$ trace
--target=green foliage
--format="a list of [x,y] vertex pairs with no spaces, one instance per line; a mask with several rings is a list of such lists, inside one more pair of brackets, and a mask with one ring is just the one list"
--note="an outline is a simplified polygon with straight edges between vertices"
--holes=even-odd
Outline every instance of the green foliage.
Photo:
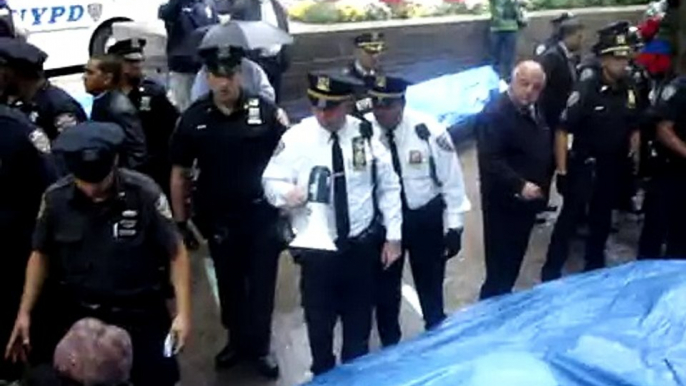
[[324,24],[337,23],[343,19],[343,15],[339,11],[333,2],[318,2],[307,10],[302,17],[303,22],[315,24]]
[[650,2],[646,0],[533,0],[529,3],[532,10],[550,9],[558,9],[579,8],[590,7],[613,6],[634,5],[647,4]]

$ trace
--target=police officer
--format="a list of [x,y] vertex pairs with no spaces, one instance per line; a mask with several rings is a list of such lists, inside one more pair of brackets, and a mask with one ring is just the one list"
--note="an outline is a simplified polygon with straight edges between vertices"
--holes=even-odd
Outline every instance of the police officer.
[[283,246],[277,231],[278,211],[264,199],[261,181],[262,173],[286,128],[278,118],[278,108],[264,97],[250,94],[241,88],[240,67],[243,52],[229,47],[215,47],[200,52],[208,69],[208,81],[212,92],[195,102],[185,111],[172,138],[171,146],[173,206],[177,222],[182,229],[187,227],[188,213],[185,205],[189,171],[196,160],[200,170],[193,202],[195,211],[194,221],[208,241],[216,272],[220,299],[222,322],[229,332],[229,342],[216,357],[217,368],[230,367],[245,359],[253,361],[259,373],[272,379],[279,376],[279,367],[270,350],[271,326],[279,255]]
[[[331,203],[326,208],[325,224],[312,224],[335,241],[336,252],[305,248],[300,254],[302,299],[313,361],[311,369],[316,376],[336,366],[336,358],[333,352],[334,327],[339,316],[343,325],[342,361],[347,362],[367,353],[372,314],[374,271],[379,259],[387,270],[401,255],[401,236],[402,218],[399,180],[393,169],[390,153],[373,136],[370,124],[348,115],[354,86],[338,72],[310,73],[308,95],[312,105],[313,117],[305,119],[286,133],[264,173],[263,178],[267,198],[274,205],[291,211],[293,223],[298,232],[305,232],[308,224],[308,210],[305,206],[313,168],[331,173],[332,186]],[[314,190],[324,190],[325,201],[329,198],[329,186]],[[384,244],[380,257],[378,244]],[[385,227],[385,238],[382,231],[382,223]]]
[[94,96],[91,117],[93,121],[117,123],[124,131],[125,139],[119,159],[119,166],[135,170],[143,170],[147,161],[146,139],[138,112],[127,96],[119,90],[122,76],[122,64],[118,57],[111,55],[91,57],[86,66],[84,76],[84,85],[87,92]]
[[546,52],[549,48],[555,46],[560,40],[560,27],[562,23],[571,20],[575,20],[576,16],[569,12],[564,12],[559,15],[550,21],[551,27],[551,35],[543,42],[537,45],[534,50],[534,56],[536,57],[541,55]]
[[[132,382],[141,385],[174,385],[178,380],[178,368],[172,352],[165,355],[165,340],[169,334],[177,353],[185,343],[190,329],[190,269],[188,257],[174,225],[167,200],[152,180],[136,172],[116,168],[117,149],[125,139],[120,127],[110,123],[86,122],[73,127],[61,134],[55,143],[54,150],[63,154],[71,174],[51,186],[44,195],[34,236],[33,251],[28,261],[25,289],[13,333],[7,348],[7,354],[14,358],[25,354],[30,345],[29,329],[32,311],[47,277],[57,282],[59,312],[51,316],[50,326],[58,340],[77,321],[85,317],[93,317],[126,329],[131,336],[134,349]],[[169,281],[160,273],[169,271],[175,288],[177,314],[172,324],[162,288]]]
[[[594,47],[602,70],[587,72],[576,85],[567,103],[556,138],[557,187],[565,198],[561,213],[555,226],[542,274],[542,280],[552,280],[560,277],[562,268],[567,258],[569,243],[577,223],[588,207],[589,234],[586,244],[586,271],[605,266],[604,249],[611,226],[611,214],[619,199],[618,185],[629,154],[638,150],[637,99],[626,70],[632,53],[626,33],[599,34],[599,40]],[[574,134],[568,168],[567,134]]]
[[[657,104],[656,110],[659,121],[657,129],[657,136],[664,158],[664,163],[660,174],[656,176],[656,182],[659,186],[660,196],[665,202],[666,211],[660,217],[666,224],[666,251],[665,256],[671,258],[686,258],[686,216],[686,206],[684,202],[686,191],[686,118],[684,111],[686,104],[686,78],[679,76],[663,89]],[[642,256],[648,258],[660,257],[663,244],[659,243],[650,251]],[[656,251],[660,254],[653,255]]]
[[527,249],[537,213],[545,208],[553,169],[553,157],[551,133],[537,105],[537,101],[545,85],[545,74],[540,64],[526,60],[515,67],[509,89],[488,104],[479,118],[480,125],[477,138],[481,186],[486,272],[486,278],[481,290],[482,299],[509,293],[515,284]]
[[[447,259],[456,255],[461,250],[461,238],[464,225],[464,214],[471,205],[465,194],[462,172],[457,155],[447,130],[437,122],[419,113],[405,108],[405,91],[409,83],[400,78],[377,76],[370,92],[374,107],[373,114],[368,117],[373,126],[375,134],[390,152],[395,172],[400,176],[402,186],[401,195],[403,206],[403,249],[409,252],[409,259],[423,314],[426,328],[431,329],[444,320],[443,284]],[[403,258],[385,270],[378,263],[376,318],[382,344],[386,346],[398,343],[401,335],[399,320]]]
[[[26,262],[31,250],[31,235],[40,203],[40,197],[45,189],[52,181],[52,169],[48,163],[46,156],[49,151],[49,139],[21,113],[4,105],[0,105],[0,181],[0,185],[4,187],[0,192],[0,239],[3,245],[2,269],[0,269],[0,307],[3,311],[0,315],[0,342],[7,342],[10,337],[13,323],[12,319],[19,308]],[[18,379],[21,370],[13,365],[3,357],[0,361],[0,383],[5,381],[9,384]]]
[[577,78],[576,65],[576,56],[582,45],[584,33],[584,27],[575,17],[561,22],[558,28],[558,34],[559,38],[556,43],[548,47],[537,59],[546,73],[547,85],[541,96],[540,103],[548,127],[555,128],[574,84]]
[[77,101],[59,87],[53,85],[44,76],[43,65],[47,57],[45,53],[33,45],[16,39],[0,38],[0,58],[4,61],[2,65],[6,78],[6,83],[3,88],[3,93],[10,105],[19,109],[25,113],[33,123],[43,129],[50,139],[54,140],[63,130],[87,119],[86,113]]
[[363,118],[365,114],[371,112],[372,106],[371,99],[367,94],[370,85],[373,84],[375,77],[384,73],[381,67],[380,56],[385,51],[386,47],[383,33],[373,32],[368,32],[357,36],[354,40],[355,47],[355,59],[343,70],[343,74],[359,81],[362,84],[355,87],[355,103],[353,106],[353,115],[358,118]]
[[169,189],[169,179],[171,166],[168,160],[169,142],[179,116],[178,111],[168,99],[165,88],[155,81],[144,76],[142,70],[144,59],[143,51],[147,40],[135,38],[119,41],[110,47],[108,53],[119,57],[122,61],[122,74],[120,86],[121,91],[127,95],[137,110],[145,136],[147,151],[147,160],[145,165],[141,170],[153,178],[166,193]]

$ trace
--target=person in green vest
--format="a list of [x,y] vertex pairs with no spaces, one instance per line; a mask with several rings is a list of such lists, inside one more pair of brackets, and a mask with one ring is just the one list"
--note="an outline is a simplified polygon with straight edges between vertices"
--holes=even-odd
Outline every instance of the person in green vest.
[[519,0],[489,0],[491,18],[490,22],[491,40],[491,58],[493,67],[503,80],[509,81],[514,64],[516,55],[516,47],[519,30],[524,27],[527,23],[523,7]]

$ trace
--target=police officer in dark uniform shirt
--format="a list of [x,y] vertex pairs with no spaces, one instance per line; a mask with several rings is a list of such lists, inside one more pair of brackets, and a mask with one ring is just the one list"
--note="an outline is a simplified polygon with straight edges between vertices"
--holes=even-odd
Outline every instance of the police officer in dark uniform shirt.
[[477,140],[480,172],[486,266],[486,279],[481,290],[481,298],[485,299],[511,292],[518,276],[537,214],[545,209],[553,167],[553,157],[551,133],[537,105],[538,98],[545,85],[545,73],[537,62],[522,62],[515,68],[509,90],[488,104],[480,116]]
[[355,59],[343,70],[343,74],[351,77],[359,81],[363,86],[355,86],[355,103],[353,107],[353,115],[358,118],[362,118],[372,110],[372,100],[367,94],[368,90],[373,83],[377,75],[382,75],[380,59],[381,54],[385,51],[386,47],[383,33],[372,32],[362,34],[354,38],[355,50]]
[[[554,229],[542,275],[543,281],[558,279],[568,255],[569,244],[580,217],[588,210],[589,235],[586,242],[586,271],[601,268],[605,265],[604,249],[611,227],[612,210],[616,207],[620,193],[618,188],[628,155],[638,150],[637,97],[626,72],[632,53],[626,32],[600,34],[598,43],[594,46],[602,71],[585,70],[570,97],[560,123],[556,144],[557,180],[558,189],[564,196],[563,207]],[[567,134],[573,134],[574,140],[567,168]]]
[[537,60],[543,67],[546,73],[547,86],[541,96],[540,105],[549,128],[556,128],[560,115],[564,109],[568,97],[577,78],[576,65],[576,54],[581,48],[584,31],[583,26],[577,19],[573,18],[561,22],[558,30],[559,40],[553,45],[549,46],[546,50]]
[[[50,319],[50,329],[54,331],[53,351],[57,342],[75,322],[85,317],[93,317],[126,329],[131,336],[134,352],[131,380],[136,385],[174,385],[179,379],[174,352],[165,352],[165,339],[170,339],[177,352],[182,348],[188,336],[190,325],[190,269],[188,257],[174,225],[167,199],[152,180],[137,172],[116,168],[117,147],[121,146],[125,136],[117,125],[110,123],[86,122],[73,127],[61,134],[54,145],[54,151],[62,153],[71,174],[51,186],[44,195],[34,235],[33,252],[28,262],[25,291],[7,351],[13,359],[25,352],[30,344],[28,328],[31,324],[31,313],[47,277],[60,284],[56,288],[59,310]],[[162,289],[169,279],[162,276],[169,265],[175,290],[177,314],[172,323]]]
[[[7,342],[11,334],[14,316],[19,308],[26,262],[31,250],[31,236],[43,191],[52,181],[52,170],[46,156],[50,149],[47,137],[21,113],[4,105],[0,105],[0,184],[3,188],[0,192],[0,233],[3,247],[0,277],[0,342]],[[17,379],[21,370],[5,360],[4,355],[0,361],[0,382],[5,381],[9,384]]]
[[147,42],[142,39],[129,39],[117,42],[109,49],[108,53],[121,58],[123,63],[123,75],[121,79],[121,91],[126,94],[137,109],[145,136],[148,156],[146,164],[141,170],[153,178],[166,193],[169,189],[169,179],[171,168],[168,158],[169,142],[179,116],[178,111],[169,100],[165,88],[155,81],[143,76],[142,67],[144,60],[143,50]]
[[44,76],[43,65],[48,55],[33,45],[16,39],[0,38],[0,58],[5,61],[3,65],[7,82],[4,86],[3,94],[10,105],[19,109],[25,113],[31,121],[44,130],[50,140],[54,140],[63,130],[87,119],[86,115],[81,105],[62,89],[51,84]]
[[111,55],[92,57],[87,64],[84,75],[84,83],[86,91],[94,97],[90,120],[101,122],[110,122],[115,123],[123,129],[125,134],[125,139],[119,159],[119,166],[135,170],[142,170],[146,167],[147,156],[146,140],[141,121],[136,108],[128,97],[119,90],[122,74],[122,64],[118,57]]
[[278,364],[270,351],[271,325],[279,255],[283,247],[277,228],[278,211],[264,199],[261,175],[286,128],[283,122],[278,119],[277,106],[260,96],[248,94],[241,86],[240,64],[243,57],[243,51],[228,47],[202,49],[201,54],[208,69],[208,80],[211,92],[191,105],[183,114],[171,141],[173,211],[182,230],[188,218],[185,202],[190,170],[196,161],[200,171],[193,200],[195,212],[194,221],[207,239],[216,270],[221,309],[222,323],[229,331],[229,342],[216,358],[217,368],[229,368],[245,358],[255,362],[257,371],[268,378],[276,378],[279,374]]
[[[657,138],[664,159],[660,174],[656,176],[656,183],[660,185],[660,198],[665,201],[666,212],[659,217],[666,225],[666,248],[665,257],[670,258],[686,258],[686,195],[686,78],[679,76],[665,87],[660,96],[656,108],[657,115],[659,119],[657,130]],[[652,258],[661,258],[662,243],[658,243],[650,253],[658,252],[660,255],[650,255],[646,254],[641,257]]]

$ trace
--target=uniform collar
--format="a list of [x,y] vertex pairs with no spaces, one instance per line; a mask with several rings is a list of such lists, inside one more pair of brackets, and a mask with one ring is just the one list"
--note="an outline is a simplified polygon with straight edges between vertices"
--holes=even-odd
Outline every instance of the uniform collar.
[[570,60],[574,58],[574,54],[571,52],[563,41],[559,41],[558,44],[558,45],[563,53],[567,59],[571,59]]
[[[242,112],[247,110],[248,106],[248,102],[252,97],[248,94],[246,90],[242,88],[238,99],[233,110],[231,115]],[[214,111],[221,114],[225,115],[225,113],[219,109],[219,107],[215,104],[212,90],[204,96],[206,100],[210,105],[210,110]]]
[[368,77],[375,76],[377,72],[378,71],[373,70],[369,71],[363,68],[363,67],[356,59],[353,64],[353,66],[354,70],[362,76],[364,77]]

